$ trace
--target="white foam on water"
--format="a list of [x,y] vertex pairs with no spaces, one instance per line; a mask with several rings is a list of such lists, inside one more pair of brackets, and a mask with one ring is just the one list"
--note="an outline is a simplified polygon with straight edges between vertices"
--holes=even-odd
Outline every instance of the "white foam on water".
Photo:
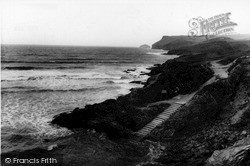
[[164,54],[164,53],[168,53],[168,51],[167,50],[157,49],[150,49],[149,53],[148,51],[147,54],[160,56]]
[[[11,70],[10,72],[13,76],[3,77],[9,81],[3,81],[2,84],[3,91],[2,96],[2,133],[5,137],[9,135],[31,135],[33,139],[41,140],[47,138],[49,139],[68,135],[72,133],[65,128],[56,127],[49,124],[53,117],[59,113],[72,111],[74,108],[78,107],[82,108],[87,104],[92,104],[101,102],[111,98],[115,99],[117,96],[128,94],[131,88],[142,87],[142,85],[128,83],[134,80],[144,80],[149,76],[141,76],[140,73],[142,71],[146,72],[146,66],[140,65],[135,67],[136,70],[130,73],[125,73],[124,70],[130,67],[100,67],[90,71],[82,69],[77,70],[51,71],[36,71],[20,72],[17,74]],[[12,149],[23,149],[26,144],[6,144],[9,150]],[[3,73],[8,75],[8,72]]]
[[176,55],[166,55],[168,52],[168,50],[156,49],[151,49],[151,51],[149,52],[147,52],[147,54],[152,55],[160,56],[164,56],[170,59],[176,58],[180,56]]

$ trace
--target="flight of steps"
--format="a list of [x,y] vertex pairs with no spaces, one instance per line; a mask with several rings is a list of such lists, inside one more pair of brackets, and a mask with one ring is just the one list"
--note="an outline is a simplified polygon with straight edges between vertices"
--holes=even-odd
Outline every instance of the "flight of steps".
[[168,119],[170,115],[177,111],[183,104],[175,103],[174,103],[169,107],[165,110],[165,111],[160,114],[152,121],[145,126],[140,130],[134,133],[138,138],[142,138],[149,134],[154,128],[161,124]]
[[[167,103],[170,102],[172,103],[170,107],[168,107],[165,111],[158,115],[155,119],[138,131],[133,133],[134,137],[131,141],[133,143],[139,143],[140,140],[144,137],[148,135],[153,129],[161,124],[169,118],[171,114],[172,114],[177,111],[178,111],[178,109],[187,103],[197,92],[205,86],[210,84],[214,82],[215,80],[215,76],[214,76],[207,81],[195,92],[186,97],[185,101],[180,99],[179,101],[171,102],[171,100],[168,100]],[[215,69],[219,68],[221,69],[222,67],[225,71],[225,73],[227,69],[230,65],[229,66],[228,64],[226,69],[225,66],[220,65],[215,62],[213,62],[213,66],[215,66],[212,68],[216,73]],[[249,72],[250,68],[248,65],[247,68]],[[248,61],[249,63],[249,58],[248,56],[246,64]],[[246,76],[250,76],[249,74]],[[166,102],[167,101],[163,102],[166,103]]]

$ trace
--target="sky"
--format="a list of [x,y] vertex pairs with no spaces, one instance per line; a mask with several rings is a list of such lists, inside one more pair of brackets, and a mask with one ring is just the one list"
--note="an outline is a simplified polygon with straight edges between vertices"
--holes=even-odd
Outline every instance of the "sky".
[[136,47],[146,43],[150,45],[159,40],[165,35],[187,35],[189,30],[188,21],[192,18],[196,18],[200,16],[204,18],[209,18],[224,13],[231,12],[230,19],[239,25],[235,29],[236,33],[246,34],[250,34],[250,12],[249,8],[250,4],[250,0],[1,0],[1,44],[28,44],[51,45],[72,45],[95,46],[128,46]]

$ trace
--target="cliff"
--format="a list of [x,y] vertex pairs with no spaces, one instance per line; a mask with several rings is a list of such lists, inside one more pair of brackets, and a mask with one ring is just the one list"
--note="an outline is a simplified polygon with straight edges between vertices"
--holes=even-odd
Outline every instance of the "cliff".
[[179,48],[187,46],[190,46],[197,43],[204,41],[205,39],[204,37],[200,37],[195,39],[191,39],[190,37],[186,36],[163,36],[162,39],[152,45],[152,48],[155,49],[159,49],[170,50]]
[[[191,101],[170,117],[170,119],[155,129],[151,133],[146,139],[152,140],[157,142],[161,142],[165,150],[159,151],[158,152],[159,157],[151,161],[151,165],[169,165],[180,166],[185,165],[190,166],[203,165],[206,163],[207,166],[231,166],[236,165],[242,166],[250,164],[249,156],[250,148],[250,122],[249,118],[250,110],[250,103],[249,88],[250,82],[249,78],[250,66],[250,62],[249,53],[245,56],[237,59],[228,70],[229,74],[227,79],[220,79],[213,83],[204,87],[193,97]],[[142,165],[150,165],[149,163]]]
[[[195,38],[191,38],[188,36],[163,36],[162,39],[152,45],[152,49],[159,49],[170,50],[174,52],[169,52],[169,54],[177,53],[175,52],[177,51],[181,51],[181,53],[191,53],[186,51],[190,49],[188,49],[186,48],[194,45],[196,45],[192,50],[189,51],[194,51],[195,49],[199,49],[199,51],[205,49],[203,52],[207,52],[209,49],[210,48],[206,49],[206,46],[204,44],[207,42],[216,41],[220,40],[221,41],[225,41],[229,42],[230,40],[233,41],[237,40],[237,43],[250,45],[249,40],[250,42],[250,35],[244,35],[237,34],[233,35],[221,36],[214,38],[212,38],[208,40],[203,36],[200,36]],[[213,47],[216,47],[216,43],[215,44],[214,42]],[[179,52],[176,54],[180,54]],[[199,45],[196,44],[201,44]]]

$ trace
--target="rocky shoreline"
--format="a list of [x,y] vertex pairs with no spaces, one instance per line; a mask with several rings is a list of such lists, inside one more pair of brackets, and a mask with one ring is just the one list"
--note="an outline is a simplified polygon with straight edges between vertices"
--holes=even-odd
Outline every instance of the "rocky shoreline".
[[[239,140],[248,138],[249,131],[247,125],[249,120],[244,116],[249,110],[249,90],[247,79],[249,61],[247,45],[229,38],[216,38],[183,48],[170,50],[168,54],[181,54],[182,56],[151,69],[150,77],[143,88],[134,90],[129,94],[109,103],[105,102],[94,106],[90,106],[82,110],[74,111],[69,115],[79,117],[79,114],[84,114],[84,118],[80,118],[80,123],[83,128],[87,126],[109,134],[107,135],[119,135],[117,138],[128,136],[133,132],[143,127],[153,119],[148,117],[154,117],[162,111],[155,112],[150,109],[147,113],[143,110],[144,115],[134,113],[139,111],[133,108],[142,107],[150,103],[169,99],[177,95],[182,95],[191,93],[197,90],[200,86],[214,75],[211,69],[211,61],[218,60],[222,63],[227,64],[234,62],[228,70],[228,78],[222,78],[216,77],[217,80],[213,83],[204,87],[180,110],[171,116],[169,120],[153,130],[145,139],[164,144],[166,150],[163,150],[156,159],[152,160],[149,165],[205,165],[226,165],[233,165],[236,163],[242,165],[249,162],[244,160],[249,151],[245,149],[244,155],[238,156],[233,156],[235,161],[218,161],[218,156],[214,155],[208,159],[214,151],[231,146]],[[242,121],[243,118],[245,122],[234,122],[234,125],[230,120],[240,111],[233,107],[236,102],[244,102],[240,107],[246,111],[234,121]],[[51,122],[62,126],[68,121],[72,122],[67,113],[56,118]],[[95,119],[99,116],[105,120],[105,125],[110,124],[108,129],[98,128],[98,125],[104,126],[102,123],[98,124]],[[106,118],[102,113],[106,114],[115,106],[119,107]],[[94,112],[96,113],[92,117],[94,120],[86,116],[86,112]],[[241,99],[235,99],[235,96],[243,96],[237,93],[242,93],[247,94]],[[242,86],[245,87],[244,92],[238,92]],[[124,115],[122,119],[117,118],[120,114]],[[166,94],[162,94],[162,90],[167,90]],[[135,119],[144,116],[144,120]],[[111,120],[111,115],[117,115]],[[93,126],[92,120],[96,122]],[[73,118],[75,123],[76,118]]]
[[[70,113],[63,113],[53,119],[52,123],[61,126],[66,127],[70,129],[77,128],[94,129],[99,132],[106,132],[110,138],[129,138],[132,132],[137,131],[151,121],[160,113],[167,108],[170,104],[165,104],[150,106],[146,106],[150,103],[169,99],[179,94],[187,94],[195,91],[206,81],[214,75],[208,64],[190,64],[186,62],[180,62],[177,60],[170,60],[158,67],[153,68],[149,74],[152,76],[148,79],[143,88],[133,89],[128,95],[122,96],[114,100],[107,100],[101,103],[92,105],[88,105],[83,109],[77,108]],[[167,93],[161,93],[166,89]]]
[[[114,140],[118,144],[123,144],[135,136],[132,134],[137,131],[153,120],[153,119],[171,105],[166,103],[156,105],[152,105],[152,103],[170,99],[178,95],[183,95],[192,93],[199,90],[193,98],[178,111],[171,115],[169,119],[156,128],[146,137],[138,143],[130,143],[126,144],[125,151],[131,151],[132,147],[137,148],[136,153],[143,151],[136,159],[134,157],[128,165],[140,165],[147,166],[151,165],[192,166],[205,165],[209,166],[218,165],[246,165],[250,164],[249,158],[250,154],[250,120],[249,97],[250,93],[249,88],[249,54],[249,46],[243,42],[227,38],[218,38],[205,41],[199,41],[192,43],[183,43],[183,47],[174,48],[174,43],[169,43],[172,49],[167,54],[180,54],[180,58],[173,59],[166,62],[161,65],[157,65],[152,68],[149,74],[150,77],[142,88],[134,89],[127,95],[105,101],[97,104],[89,105],[82,109],[78,108],[69,113],[63,113],[57,116],[52,120],[51,124],[67,128],[73,131],[78,131],[83,129],[96,131],[99,133],[105,133],[108,139]],[[211,65],[213,61],[226,65],[230,64],[227,78],[216,77]],[[213,77],[217,79],[214,82],[201,88],[199,87]],[[117,163],[112,160],[103,165],[126,165],[124,162]],[[61,147],[50,153],[57,154],[57,152],[68,147]],[[65,146],[74,146],[68,142]],[[69,159],[65,159],[64,163],[68,163]],[[24,152],[23,155],[32,153],[30,152]],[[11,154],[2,154],[5,157]]]

